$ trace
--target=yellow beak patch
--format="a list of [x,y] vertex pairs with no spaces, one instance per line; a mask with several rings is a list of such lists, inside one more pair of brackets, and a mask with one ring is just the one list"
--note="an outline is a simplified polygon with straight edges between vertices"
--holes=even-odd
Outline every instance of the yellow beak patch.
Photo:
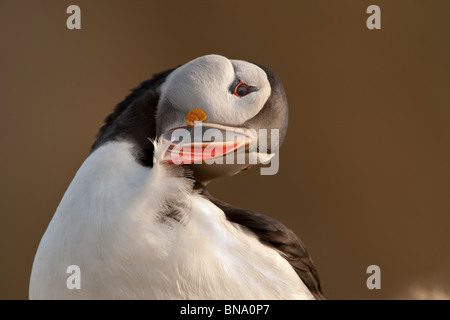
[[197,121],[205,121],[207,118],[206,114],[203,110],[195,108],[189,111],[185,118],[186,121],[189,126],[194,126],[194,122]]

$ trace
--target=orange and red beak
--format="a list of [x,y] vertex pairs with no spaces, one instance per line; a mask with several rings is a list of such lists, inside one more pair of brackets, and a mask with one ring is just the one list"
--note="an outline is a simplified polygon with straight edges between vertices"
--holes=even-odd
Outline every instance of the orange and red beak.
[[170,130],[162,136],[163,140],[170,141],[170,144],[166,152],[165,161],[171,165],[177,165],[197,163],[203,163],[208,160],[220,158],[237,150],[240,150],[248,147],[252,141],[246,129],[221,125],[213,123],[205,123],[201,121],[206,120],[206,115],[201,109],[192,109],[186,117],[187,126],[179,127]]

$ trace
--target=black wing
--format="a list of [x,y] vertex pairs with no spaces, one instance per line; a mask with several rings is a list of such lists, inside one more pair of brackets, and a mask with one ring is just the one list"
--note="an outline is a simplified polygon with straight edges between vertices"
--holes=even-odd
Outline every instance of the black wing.
[[248,210],[236,208],[213,197],[205,190],[201,193],[207,197],[210,201],[223,210],[228,220],[243,226],[252,231],[258,237],[260,241],[276,249],[283,254],[284,258],[288,261],[316,299],[324,300],[318,275],[311,258],[305,246],[292,230],[291,230],[278,221],[262,214]]

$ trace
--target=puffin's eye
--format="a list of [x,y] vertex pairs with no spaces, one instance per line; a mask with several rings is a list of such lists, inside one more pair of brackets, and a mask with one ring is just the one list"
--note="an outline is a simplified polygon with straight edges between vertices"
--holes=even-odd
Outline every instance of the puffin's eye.
[[239,97],[243,97],[249,94],[251,91],[252,86],[250,86],[244,83],[243,81],[239,81],[233,90],[233,94]]

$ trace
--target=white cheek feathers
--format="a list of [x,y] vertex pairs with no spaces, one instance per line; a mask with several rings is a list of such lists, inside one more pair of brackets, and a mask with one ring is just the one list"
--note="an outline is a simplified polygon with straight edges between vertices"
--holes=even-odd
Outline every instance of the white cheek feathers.
[[[166,101],[180,114],[186,115],[191,109],[196,108],[202,109],[208,116],[208,121],[235,126],[239,126],[256,115],[261,110],[271,93],[271,88],[266,74],[260,67],[244,61],[230,60],[220,55],[208,55],[193,60],[173,71],[162,86],[161,91],[161,100]],[[252,92],[242,97],[235,96],[232,91],[232,85],[237,80],[241,80],[253,88]]]

